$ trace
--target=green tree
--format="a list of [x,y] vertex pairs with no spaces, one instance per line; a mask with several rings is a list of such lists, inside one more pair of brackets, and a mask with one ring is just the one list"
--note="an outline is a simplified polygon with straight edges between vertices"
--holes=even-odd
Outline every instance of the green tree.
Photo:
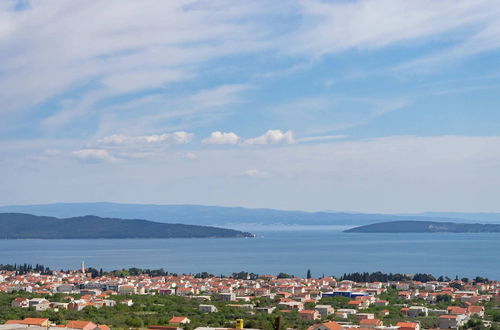
[[450,303],[452,301],[452,297],[451,296],[447,294],[442,294],[444,295],[438,295],[436,298],[436,302],[438,303],[442,302],[446,303]]

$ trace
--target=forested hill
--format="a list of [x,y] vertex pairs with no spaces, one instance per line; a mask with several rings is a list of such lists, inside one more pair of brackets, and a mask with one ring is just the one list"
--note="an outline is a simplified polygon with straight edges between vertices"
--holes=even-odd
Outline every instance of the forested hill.
[[432,233],[439,232],[462,233],[473,233],[496,232],[500,233],[500,224],[472,224],[464,223],[442,222],[418,221],[396,221],[394,222],[385,222],[361,226],[346,230],[343,232],[370,233]]
[[205,238],[252,237],[252,234],[235,230],[205,226],[161,223],[138,219],[129,220],[113,218],[103,218],[91,215],[64,219],[20,213],[0,213],[0,239],[79,239],[102,238]]

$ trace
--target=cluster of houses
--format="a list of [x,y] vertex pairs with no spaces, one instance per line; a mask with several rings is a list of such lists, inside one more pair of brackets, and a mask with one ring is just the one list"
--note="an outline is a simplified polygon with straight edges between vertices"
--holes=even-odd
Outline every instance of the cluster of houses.
[[[52,276],[34,273],[19,275],[13,272],[4,271],[0,273],[0,291],[9,292],[22,290],[47,296],[57,293],[68,294],[67,302],[52,302],[48,299],[40,298],[17,298],[12,301],[12,306],[23,308],[32,307],[36,310],[57,309],[67,309],[80,310],[88,306],[97,307],[112,307],[117,303],[117,299],[108,299],[113,295],[153,294],[158,295],[176,295],[199,301],[199,311],[206,313],[216,313],[218,308],[209,302],[214,299],[225,302],[227,306],[241,309],[249,314],[278,312],[283,313],[296,312],[301,319],[315,324],[309,330],[345,329],[412,330],[420,330],[420,323],[414,319],[422,316],[435,315],[439,317],[441,329],[457,328],[463,325],[472,317],[480,319],[484,318],[484,303],[492,299],[500,301],[500,282],[491,281],[487,283],[464,283],[458,280],[445,282],[422,282],[414,281],[361,283],[346,280],[338,281],[332,277],[315,279],[295,278],[280,278],[270,275],[265,275],[255,279],[245,279],[222,277],[197,278],[189,275],[152,277],[148,275],[142,275],[125,277],[105,276],[93,278],[88,274],[76,271],[70,272],[54,272]],[[378,297],[390,287],[397,289],[399,298],[405,302],[398,310],[407,321],[394,324],[384,324],[383,319],[390,314],[389,310],[382,308],[390,303]],[[349,298],[348,307],[335,309],[332,306],[320,303],[320,298],[329,296],[341,296]],[[457,302],[444,309],[435,308],[435,304],[442,295],[448,295],[451,302]],[[274,302],[271,306],[257,307],[252,303],[256,297],[268,297]],[[185,317],[181,320],[170,320],[174,327],[180,327],[190,321]],[[373,305],[381,307],[377,314],[364,311]],[[122,299],[118,303],[133,305],[132,299]],[[69,295],[78,294],[80,298],[76,299]],[[99,325],[92,329],[88,328],[83,330],[98,330]]]
[[[116,293],[110,292],[105,292],[98,295],[86,294],[82,295],[79,299],[69,296],[65,297],[66,302],[51,302],[50,300],[43,298],[33,298],[31,299],[20,297],[14,299],[11,304],[12,307],[27,308],[33,307],[32,308],[37,311],[43,311],[49,309],[53,309],[57,311],[61,309],[80,311],[89,306],[97,308],[106,307],[113,307],[117,304],[116,300],[107,299],[111,295],[116,295]],[[126,299],[119,302],[128,306],[133,306],[133,299]]]
[[29,328],[29,330],[45,329],[46,330],[52,328],[62,329],[67,330],[110,330],[109,326],[103,325],[98,325],[90,321],[86,321],[76,320],[69,321],[64,325],[57,325],[52,323],[49,319],[45,318],[26,318],[22,320],[8,320],[4,325],[0,325],[0,330],[21,329],[25,328]]

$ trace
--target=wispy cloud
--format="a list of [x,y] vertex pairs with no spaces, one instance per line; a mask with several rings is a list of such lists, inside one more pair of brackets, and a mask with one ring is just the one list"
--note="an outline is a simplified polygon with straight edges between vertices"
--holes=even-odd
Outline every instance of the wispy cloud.
[[284,132],[280,130],[268,130],[267,132],[259,136],[253,138],[245,139],[243,142],[244,145],[259,145],[280,144],[294,144],[295,140],[292,131],[288,131]]
[[74,157],[82,161],[92,163],[105,162],[109,162],[114,163],[119,162],[119,159],[110,154],[107,150],[103,149],[79,149],[81,150],[76,150],[71,153]]
[[[139,4],[133,1],[85,2],[78,1],[70,3],[57,0],[49,2],[32,2],[22,10],[14,10],[12,5],[0,6],[0,42],[2,73],[0,101],[3,105],[0,111],[11,114],[40,104],[54,97],[66,94],[75,103],[74,107],[61,109],[61,114],[50,114],[45,125],[61,125],[84,115],[102,101],[125,94],[130,95],[143,91],[153,91],[173,83],[196,77],[200,65],[217,58],[236,53],[250,53],[260,50],[266,42],[258,23],[259,17],[267,15],[257,4],[214,2],[181,1],[168,3],[162,1],[148,0]],[[229,4],[232,10],[219,10]],[[255,22],[241,18],[255,17]]]
[[300,130],[303,135],[331,135],[332,132],[364,125],[391,112],[404,109],[413,103],[413,96],[405,95],[401,95],[395,98],[368,97],[358,96],[351,97],[342,95],[328,94],[319,94],[291,100],[275,105],[270,108],[270,112],[279,117],[282,124],[292,128],[295,131]]
[[479,52],[500,46],[496,43],[488,45],[484,43],[488,38],[500,41],[497,30],[500,11],[495,0],[463,1],[454,1],[450,0],[436,1],[427,0],[419,1],[382,0],[365,0],[346,2],[327,2],[316,0],[300,2],[303,12],[304,22],[297,35],[297,42],[289,47],[289,51],[321,55],[336,53],[352,49],[366,50],[377,49],[397,44],[419,41],[429,38],[450,38],[450,34],[454,33],[464,36],[471,47],[469,52]]
[[251,85],[233,84],[224,84],[206,89],[195,90],[190,93],[186,93],[172,97],[160,94],[143,96],[132,101],[122,102],[108,107],[106,114],[99,123],[97,134],[102,135],[124,130],[136,133],[144,133],[169,127],[170,130],[179,129],[186,130],[210,124],[211,120],[226,112],[230,112],[232,107],[245,101],[241,94],[250,89]]
[[142,136],[130,136],[122,134],[116,134],[104,137],[96,141],[94,145],[108,145],[114,146],[146,144],[150,145],[157,144],[186,144],[192,141],[193,135],[194,134],[183,131],[179,131],[177,132],[169,133],[157,134]]
[[[314,67],[318,57],[354,50],[377,50],[402,44],[411,47],[411,43],[421,44],[446,39],[446,44],[405,65],[429,65],[444,58],[467,56],[498,49],[500,44],[500,9],[495,0],[461,1],[444,0],[440,1],[363,0],[347,2],[328,2],[316,0],[298,2],[236,2],[226,1],[200,2],[187,0],[169,3],[153,0],[138,3],[131,0],[92,2],[54,0],[50,2],[34,1],[17,11],[9,0],[0,7],[0,60],[2,64],[0,86],[1,114],[25,120],[22,114],[38,112],[34,120],[39,121],[47,134],[53,134],[68,125],[88,120],[87,135],[113,126],[139,124],[150,130],[157,120],[180,119],[195,125],[214,115],[213,109],[244,102],[237,96],[255,83],[255,77],[281,76]],[[213,88],[204,86],[185,99],[186,93],[175,95],[163,93],[173,85],[213,74],[206,68],[222,69],[225,57],[266,54],[286,57],[285,69],[277,72],[253,71],[237,83],[225,81]],[[112,111],[120,103],[134,108],[135,114]],[[148,100],[142,107],[136,102]],[[48,102],[50,106],[40,107]]]

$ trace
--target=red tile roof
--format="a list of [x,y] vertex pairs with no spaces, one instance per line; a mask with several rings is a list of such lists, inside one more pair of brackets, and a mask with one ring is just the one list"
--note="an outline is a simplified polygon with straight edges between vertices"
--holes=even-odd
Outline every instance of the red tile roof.
[[72,321],[68,321],[67,325],[65,325],[69,328],[82,329],[92,324],[94,329],[96,326],[93,322],[87,321],[74,320]]
[[173,317],[169,320],[169,323],[179,323],[185,320],[187,318],[183,316],[175,316]]

